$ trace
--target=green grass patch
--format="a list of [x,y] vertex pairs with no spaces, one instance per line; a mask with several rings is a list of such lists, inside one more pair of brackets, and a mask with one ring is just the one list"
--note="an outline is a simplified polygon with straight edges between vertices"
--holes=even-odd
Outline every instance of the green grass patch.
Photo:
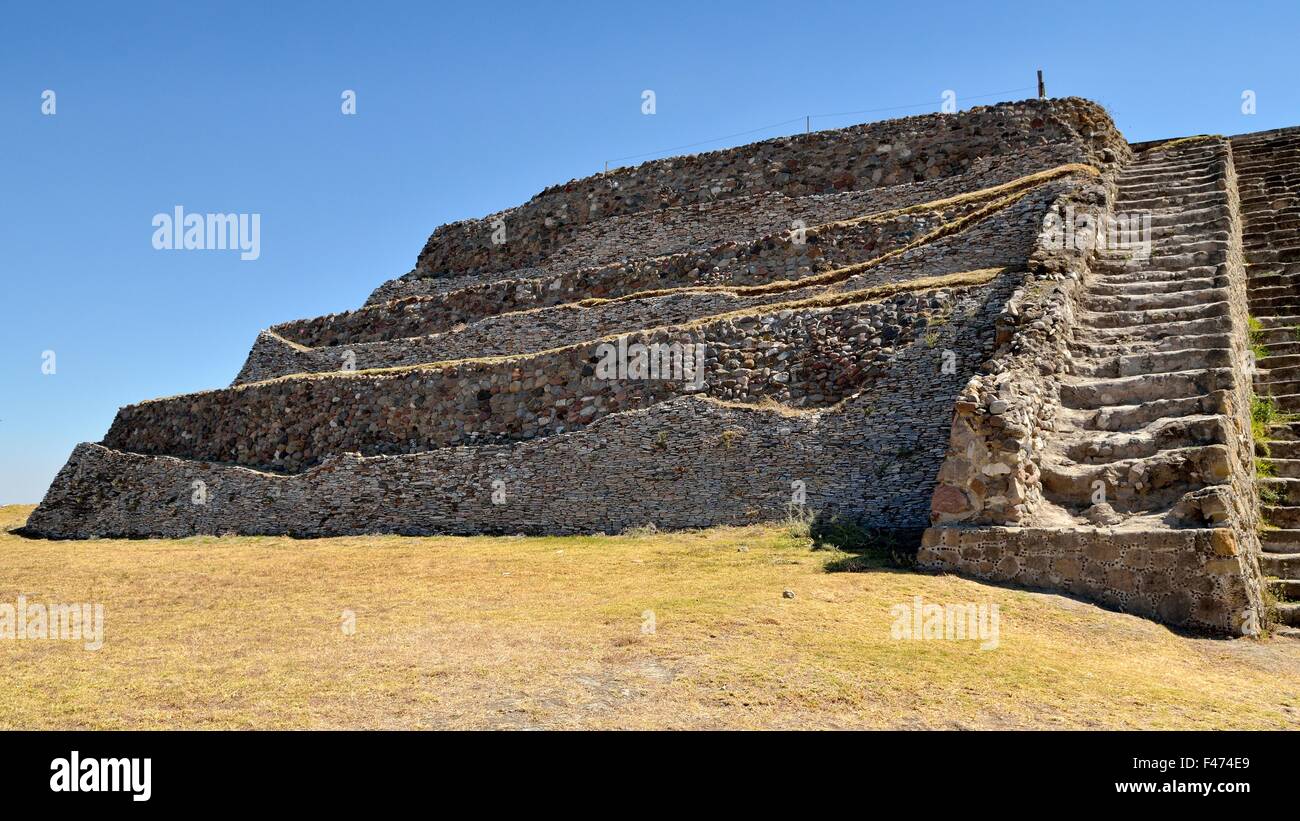
[[1255,442],[1266,442],[1269,438],[1269,431],[1272,426],[1279,423],[1281,414],[1273,397],[1267,396],[1252,395],[1251,402],[1251,427],[1252,437]]
[[1249,345],[1257,363],[1268,357],[1268,353],[1263,341],[1263,336],[1266,330],[1255,316],[1247,316]]
[[1260,504],[1266,506],[1277,506],[1281,501],[1281,494],[1271,486],[1262,483],[1257,486]]

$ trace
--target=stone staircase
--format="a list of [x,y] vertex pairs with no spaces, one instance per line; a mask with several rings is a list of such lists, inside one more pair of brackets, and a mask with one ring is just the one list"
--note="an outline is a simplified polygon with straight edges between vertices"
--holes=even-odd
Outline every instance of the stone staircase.
[[1232,226],[1227,155],[1223,141],[1190,141],[1162,150],[1159,146],[1142,154],[1118,176],[1114,213],[1150,215],[1149,257],[1136,245],[1102,249],[1080,300],[1068,374],[1061,379],[1057,435],[1043,458],[1044,498],[1052,504],[1059,525],[1089,524],[1126,529],[1224,526],[1230,517],[1226,484],[1232,475],[1233,431],[1230,417],[1233,355],[1228,272]]
[[[1264,447],[1277,475],[1264,484],[1264,561],[1259,560],[1251,436],[1247,290],[1266,350],[1253,390],[1300,415],[1300,133],[1175,140],[1133,150],[1097,105],[1071,100],[1030,101],[952,115],[926,116],[676,158],[552,186],[518,207],[437,229],[410,273],[384,284],[357,310],[285,323],[261,333],[235,385],[123,407],[102,442],[78,445],[26,527],[31,536],[77,538],[289,533],[303,537],[390,533],[570,533],[757,523],[800,514],[887,530],[927,530],[917,564],[994,581],[1062,591],[1171,624],[1242,636],[1259,633],[1261,564],[1289,624],[1300,610],[1300,423],[1279,419]],[[1078,223],[1055,244],[1048,217],[1138,215],[1137,233],[1094,253],[1078,246]]]
[[411,273],[384,284],[357,310],[282,324],[260,334],[236,385],[124,406],[100,443],[85,443],[74,452],[28,523],[30,533],[59,538],[239,532],[320,536],[365,533],[578,533],[640,526],[680,528],[781,519],[799,504],[811,515],[914,530],[924,527],[958,392],[998,345],[998,322],[1015,291],[1026,286],[1044,212],[1068,194],[1094,190],[1102,173],[1132,155],[1100,106],[1071,100],[1039,101],[875,124],[655,162],[553,186],[520,206],[436,229]]
[[1259,457],[1267,459],[1273,476],[1262,480],[1265,496],[1262,512],[1268,526],[1261,535],[1261,568],[1277,601],[1278,621],[1300,627],[1300,421],[1291,421],[1291,415],[1300,413],[1300,156],[1300,131],[1293,129],[1234,137],[1231,142],[1240,194],[1251,313],[1259,321],[1254,340],[1267,354],[1258,364],[1254,380],[1257,395],[1270,398],[1281,418],[1269,427],[1269,439],[1257,445]]

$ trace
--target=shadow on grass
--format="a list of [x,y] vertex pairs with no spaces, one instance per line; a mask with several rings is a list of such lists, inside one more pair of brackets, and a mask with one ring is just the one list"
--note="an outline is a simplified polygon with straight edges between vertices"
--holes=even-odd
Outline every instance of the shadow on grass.
[[814,550],[837,550],[851,555],[826,563],[825,572],[869,572],[887,570],[909,570],[914,568],[924,528],[876,528],[865,526],[853,519],[836,515],[815,518],[809,523],[808,532]]

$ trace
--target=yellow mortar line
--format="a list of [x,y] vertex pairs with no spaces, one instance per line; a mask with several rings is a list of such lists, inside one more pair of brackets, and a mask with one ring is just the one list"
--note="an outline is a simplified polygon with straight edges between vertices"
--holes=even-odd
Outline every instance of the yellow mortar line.
[[[1043,183],[1075,173],[1099,176],[1101,171],[1091,165],[1071,163],[1031,174],[1003,184],[934,201],[854,218],[858,223],[918,210],[930,210],[982,199],[1007,191],[1014,192],[948,222],[903,246],[866,261],[797,280],[784,280],[757,286],[694,286],[638,292],[609,299],[590,299],[554,306],[546,306],[513,313],[527,313],[567,306],[587,308],[602,304],[683,293],[723,293],[736,296],[778,294],[814,286],[835,284],[933,241],[955,233],[1016,202]],[[335,378],[450,367],[460,364],[498,364],[556,353],[621,336],[618,334],[523,355],[469,358],[414,365],[340,372],[290,374],[218,390],[241,390],[249,386],[296,378]],[[806,300],[772,304],[706,317],[683,325],[663,326],[637,331],[647,333],[669,327],[688,329],[701,324],[758,312],[767,313],[827,299],[826,294]],[[1007,269],[982,269],[976,271],[910,281],[884,295],[910,290],[923,290],[928,282],[935,282],[934,287],[944,287],[938,281],[952,277],[954,282],[967,275]],[[205,393],[199,392],[142,401],[138,405]],[[994,278],[994,274],[981,280],[961,283],[966,285],[983,284]],[[869,288],[847,294],[870,294],[876,290]],[[845,300],[834,305],[853,304]],[[819,302],[823,307],[833,303]],[[298,345],[304,350],[316,350]]]
[[[1097,177],[1101,173],[1095,166],[1079,163],[1068,163],[1024,176],[1008,182],[935,200],[867,214],[845,220],[828,222],[805,229],[805,234],[816,234],[824,230],[839,227],[850,227],[864,222],[885,221],[893,218],[923,211],[936,211],[970,202],[988,199],[1002,193],[1029,189],[1046,182],[1075,173],[1082,173]],[[493,315],[505,316],[517,313],[527,313],[567,306],[587,307],[592,304],[674,292],[683,289],[661,289],[657,291],[636,292],[609,299],[592,298]],[[366,306],[347,313],[385,309],[390,306],[422,301],[435,301],[446,294],[403,297],[373,306]],[[459,290],[489,286],[504,282],[517,282],[522,280],[514,279],[468,286]],[[608,264],[577,269],[574,273],[616,266],[622,263]],[[792,230],[759,238],[753,242],[760,242],[778,236],[791,236]],[[729,291],[728,286],[683,286],[722,291]],[[658,259],[689,255],[696,252],[678,252],[653,258]],[[554,277],[533,277],[522,281],[541,282]],[[769,283],[768,286],[734,286],[739,287],[766,287],[780,283]]]
[[831,226],[856,224],[862,222],[887,219],[899,215],[921,210],[935,210],[975,200],[982,200],[997,193],[1012,191],[1010,195],[944,224],[904,246],[863,262],[795,280],[783,280],[756,286],[691,286],[635,292],[611,298],[593,298],[496,315],[507,316],[513,313],[528,313],[568,306],[587,308],[614,302],[627,301],[684,293],[725,293],[739,296],[786,292],[816,285],[834,284],[932,241],[957,232],[991,214],[1016,202],[1040,184],[1074,173],[1086,173],[1098,177],[1100,173],[1095,167],[1076,163],[1063,165],[987,189],[894,210],[874,213],[839,223],[830,223],[807,230],[814,231]]
[[299,352],[310,352],[327,346],[320,346],[316,347],[306,346],[289,339],[271,329],[267,329],[262,332],[272,337]]
[[350,377],[424,370],[432,370],[474,364],[500,364],[513,361],[520,362],[612,341],[630,334],[648,334],[666,330],[686,331],[719,321],[773,313],[786,310],[829,308],[879,301],[902,292],[933,290],[948,287],[962,287],[986,284],[1010,268],[986,268],[918,279],[830,295],[825,294],[798,300],[764,304],[696,319],[687,323],[658,326],[605,336],[531,353],[484,357],[473,357],[393,367],[314,373],[292,374],[238,386],[233,389],[295,378],[311,378]]
[[824,224],[808,230],[819,230],[830,227],[846,227],[865,222],[884,220],[925,210],[940,210],[973,201],[988,199],[1002,193],[1035,187],[1040,184],[1073,173],[1085,173],[1094,176],[1100,176],[1099,170],[1094,166],[1080,163],[1070,163],[1024,176],[1008,182],[971,192],[966,192],[937,200],[861,216],[841,221]]
[[496,365],[511,362],[522,362],[618,339],[631,333],[646,334],[667,330],[685,331],[718,321],[772,313],[787,309],[825,309],[882,300],[898,293],[941,289],[948,287],[968,287],[986,284],[1005,272],[1018,269],[1005,267],[979,269],[894,283],[834,294],[824,294],[797,300],[765,304],[701,318],[682,324],[659,326],[606,336],[526,354],[466,358],[383,368],[291,374],[222,388],[144,400],[134,405],[138,406],[225,391],[241,391],[247,388],[284,381],[358,377],[402,373],[424,370],[429,371],[474,364]]
[[985,205],[939,226],[934,230],[900,247],[863,262],[795,280],[783,280],[756,286],[694,286],[638,292],[608,299],[591,299],[571,303],[585,308],[601,304],[687,293],[729,293],[737,296],[779,294],[812,286],[836,284],[862,272],[878,266],[934,241],[956,233],[1013,204],[1028,194],[1033,188],[1027,188]]

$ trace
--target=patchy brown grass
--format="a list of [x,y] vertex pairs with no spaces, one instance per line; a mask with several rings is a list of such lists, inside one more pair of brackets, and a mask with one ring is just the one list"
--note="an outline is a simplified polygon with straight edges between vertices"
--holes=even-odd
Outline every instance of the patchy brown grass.
[[[5,694],[0,701],[0,728],[424,728],[1203,727],[1300,728],[1300,642],[1188,638],[1153,623],[1058,597],[904,572],[827,573],[825,567],[845,554],[815,550],[780,527],[720,528],[697,532],[566,538],[193,538],[180,540],[57,542],[25,540],[7,532],[24,522],[30,507],[0,507],[0,601],[101,602],[105,607],[105,643],[96,653],[70,641],[0,641]],[[889,608],[918,594],[935,603],[997,602],[1002,616],[999,648],[984,652],[972,641],[891,641]],[[356,612],[356,634],[345,635],[340,626],[344,610]],[[644,611],[654,612],[656,632],[642,633]]]

